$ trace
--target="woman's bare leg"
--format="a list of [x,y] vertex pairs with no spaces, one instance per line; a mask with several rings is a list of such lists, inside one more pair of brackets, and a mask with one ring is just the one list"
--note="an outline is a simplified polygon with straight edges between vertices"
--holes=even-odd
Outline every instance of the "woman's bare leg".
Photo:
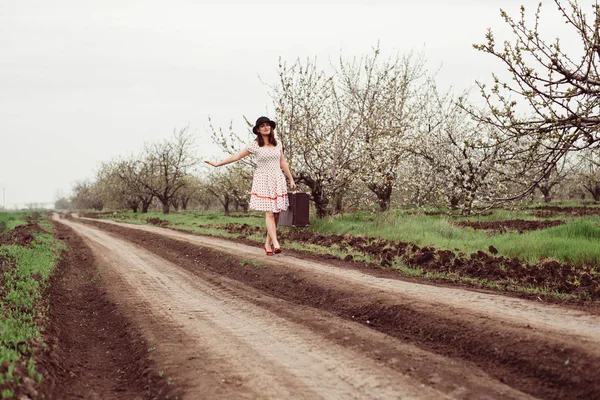
[[271,250],[271,243],[275,249],[280,247],[279,243],[277,239],[276,228],[275,218],[274,213],[270,212],[265,212],[265,221],[267,229],[267,236],[265,244],[266,244],[267,250]]
[[[271,239],[267,230],[266,241],[266,245],[267,249],[271,249]],[[279,216],[279,213],[273,213],[274,217],[275,224],[275,228],[277,228]]]

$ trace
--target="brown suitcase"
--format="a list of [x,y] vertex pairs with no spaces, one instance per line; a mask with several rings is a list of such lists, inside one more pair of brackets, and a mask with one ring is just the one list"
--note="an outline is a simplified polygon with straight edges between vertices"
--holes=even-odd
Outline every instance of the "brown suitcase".
[[310,196],[306,193],[288,193],[289,202],[289,206],[287,210],[281,212],[278,219],[278,225],[282,226],[299,227],[304,227],[309,226],[309,208]]

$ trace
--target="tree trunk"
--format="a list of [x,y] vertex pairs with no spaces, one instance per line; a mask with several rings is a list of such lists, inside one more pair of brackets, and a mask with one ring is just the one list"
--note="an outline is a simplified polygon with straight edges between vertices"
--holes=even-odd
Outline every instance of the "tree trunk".
[[460,201],[460,197],[458,196],[451,196],[450,199],[450,208],[454,210],[455,210],[459,207]]
[[380,211],[383,212],[388,211],[391,205],[391,198],[386,198],[388,199],[383,198],[379,198],[378,201],[380,207]]
[[342,195],[338,195],[334,200],[334,203],[333,212],[332,212],[334,215],[339,214],[343,212],[343,197]]
[[600,201],[600,184],[591,185],[591,183],[588,188],[588,186],[584,186],[588,192],[590,192],[595,202],[596,201]]
[[178,199],[174,197],[169,201],[171,204],[171,205],[175,211],[179,211],[179,199]]
[[325,196],[323,186],[323,182],[318,180],[314,180],[306,176],[302,176],[298,178],[298,183],[302,182],[306,184],[310,189],[313,202],[315,206],[317,218],[323,218],[328,215],[328,209],[329,199]]
[[161,198],[159,198],[162,204],[163,214],[169,214],[170,212],[170,204],[169,199]]
[[230,200],[228,196],[225,196],[223,201],[222,202],[224,209],[224,214],[225,216],[229,216],[230,214],[230,210],[229,205],[230,207]]
[[391,204],[391,197],[393,188],[393,184],[382,183],[384,184],[367,184],[367,187],[376,195],[378,204],[382,212],[386,211],[390,208]]
[[470,216],[471,212],[472,212],[472,208],[475,197],[474,193],[468,192],[466,196],[461,214],[461,215],[466,216]]
[[329,215],[328,204],[329,206],[329,199],[325,197],[323,191],[323,187],[321,182],[316,182],[311,188],[311,194],[316,210],[316,214],[317,218],[323,218]]
[[323,197],[319,197],[315,198],[314,195],[314,191],[313,193],[314,203],[315,205],[317,218],[323,218],[327,216],[328,214],[326,198],[325,200]]
[[147,213],[152,202],[153,198],[153,196],[138,196],[141,202],[142,208],[141,212],[143,213]]
[[543,187],[539,187],[540,192],[543,194],[545,203],[550,203],[552,199],[551,192],[551,188],[546,187],[542,186]]
[[182,202],[181,207],[183,211],[187,211],[187,207],[189,200],[189,198],[182,198]]
[[125,205],[129,208],[135,213],[137,213],[139,206],[139,201],[133,198],[127,201],[126,201]]

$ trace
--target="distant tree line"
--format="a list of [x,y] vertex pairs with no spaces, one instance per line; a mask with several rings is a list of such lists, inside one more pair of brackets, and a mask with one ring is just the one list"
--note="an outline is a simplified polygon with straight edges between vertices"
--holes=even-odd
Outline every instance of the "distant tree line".
[[[600,55],[600,9],[593,4],[593,18],[588,18],[576,1],[563,2],[556,0],[555,4],[567,23],[581,37],[581,51],[570,55],[556,42],[545,42],[538,31],[540,12],[538,7],[532,27],[527,26],[524,8],[516,21],[502,10],[502,15],[514,34],[514,43],[506,42],[498,48],[492,31],[487,32],[486,43],[474,47],[499,59],[508,70],[511,78],[505,82],[493,74],[493,86],[478,83],[486,105],[483,109],[471,106],[468,95],[439,90],[435,76],[426,70],[424,54],[411,53],[384,58],[378,46],[369,54],[357,59],[340,58],[334,68],[320,69],[316,59],[298,60],[290,64],[280,59],[277,81],[268,86],[279,136],[297,184],[310,193],[318,218],[355,209],[374,208],[384,211],[395,205],[451,207],[466,215],[505,202],[541,199],[548,202],[557,197],[600,201],[600,145],[598,104],[600,85],[597,66]],[[70,202],[72,207],[82,209],[128,209],[144,212],[157,205],[165,214],[174,209],[222,207],[227,214],[233,208],[247,212],[253,165],[251,159],[209,173],[193,174],[198,165],[192,136],[185,127],[167,141],[146,145],[141,153],[104,163],[95,178],[76,183]],[[224,152],[232,154],[245,147],[253,135],[238,136],[230,126],[227,132],[210,122],[212,137]]]

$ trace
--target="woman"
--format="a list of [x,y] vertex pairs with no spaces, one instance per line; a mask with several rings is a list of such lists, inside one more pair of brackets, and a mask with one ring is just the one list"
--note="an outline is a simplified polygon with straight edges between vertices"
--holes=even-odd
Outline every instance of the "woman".
[[259,117],[252,131],[258,137],[245,149],[219,162],[204,160],[207,164],[217,167],[237,161],[251,154],[255,154],[257,168],[253,178],[249,209],[265,211],[265,221],[267,229],[267,235],[264,248],[267,255],[280,254],[282,249],[277,239],[276,228],[276,217],[278,213],[288,208],[289,202],[287,195],[287,187],[284,172],[287,177],[292,191],[296,186],[288,165],[285,159],[281,145],[275,138],[274,133],[276,126],[275,122],[266,117]]

